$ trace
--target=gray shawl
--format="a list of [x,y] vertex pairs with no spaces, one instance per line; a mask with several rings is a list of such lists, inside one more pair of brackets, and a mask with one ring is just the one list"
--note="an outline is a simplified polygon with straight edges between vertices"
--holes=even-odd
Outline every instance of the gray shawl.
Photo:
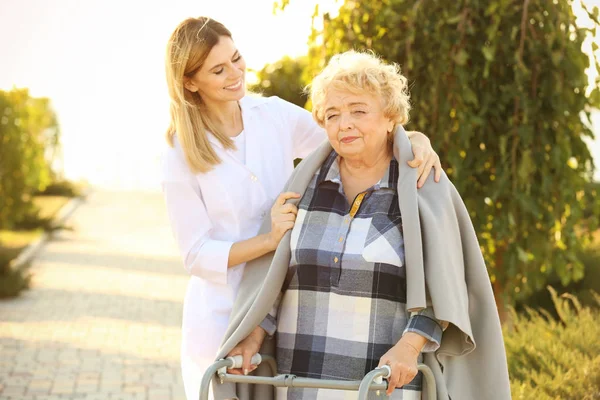
[[[399,162],[398,195],[403,224],[403,234],[405,245],[405,264],[407,280],[407,310],[414,311],[432,304],[436,319],[450,322],[443,335],[441,346],[435,353],[426,353],[424,362],[434,371],[438,385],[438,399],[468,400],[472,399],[503,400],[511,398],[505,351],[499,319],[490,282],[473,225],[464,204],[457,191],[445,174],[437,185],[431,177],[421,189],[416,189],[417,171],[407,165],[406,161],[413,159],[412,148],[403,128],[399,126],[394,135],[394,156]],[[290,262],[290,231],[288,231],[275,251],[247,263],[242,281],[230,318],[230,323],[218,354],[218,359],[223,358],[263,320],[272,307],[282,287]],[[333,149],[327,141],[299,164],[283,190],[303,193],[314,175]],[[245,385],[219,384],[215,379],[212,384],[216,400],[232,398],[269,400],[273,395],[272,387],[249,387]],[[271,221],[267,215],[259,233],[270,232]],[[267,339],[261,353],[273,353],[273,341]]]

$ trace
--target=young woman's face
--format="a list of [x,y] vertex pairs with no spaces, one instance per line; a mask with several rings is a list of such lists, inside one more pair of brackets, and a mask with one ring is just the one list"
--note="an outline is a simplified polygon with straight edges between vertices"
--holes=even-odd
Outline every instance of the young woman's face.
[[201,69],[196,72],[192,77],[187,80],[185,87],[192,92],[198,92],[205,102],[215,102],[236,101],[241,99],[245,94],[245,77],[246,63],[236,48],[232,39],[227,36],[221,36],[218,43],[212,48],[205,61]]

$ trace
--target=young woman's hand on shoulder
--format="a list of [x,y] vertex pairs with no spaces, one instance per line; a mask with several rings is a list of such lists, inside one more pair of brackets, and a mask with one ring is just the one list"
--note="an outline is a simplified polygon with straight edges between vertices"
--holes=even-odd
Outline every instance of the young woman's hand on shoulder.
[[299,199],[302,195],[292,192],[284,192],[278,196],[271,210],[271,232],[267,235],[268,245],[272,250],[275,250],[283,236],[287,231],[293,228],[298,210],[296,205],[286,202],[290,199]]

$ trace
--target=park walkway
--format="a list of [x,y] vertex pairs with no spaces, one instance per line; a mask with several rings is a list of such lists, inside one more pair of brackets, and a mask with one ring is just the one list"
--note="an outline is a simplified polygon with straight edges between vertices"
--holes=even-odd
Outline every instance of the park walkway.
[[178,360],[182,303],[187,277],[179,261],[160,193],[99,192],[92,193],[67,222],[75,230],[59,232],[42,250],[34,262],[32,270],[34,274],[32,288],[16,299],[0,301],[0,400],[40,400],[76,399],[87,400],[180,400],[184,399]]

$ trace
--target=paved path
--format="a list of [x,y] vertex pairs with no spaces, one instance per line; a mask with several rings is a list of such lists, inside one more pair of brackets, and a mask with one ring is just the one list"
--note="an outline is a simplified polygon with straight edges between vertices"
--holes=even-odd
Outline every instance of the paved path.
[[67,223],[75,231],[63,231],[44,247],[33,265],[33,287],[17,299],[0,301],[0,400],[52,399],[113,400],[119,399],[184,400],[178,361],[182,301],[187,280],[171,235],[160,193],[120,193],[96,192],[79,208]]

